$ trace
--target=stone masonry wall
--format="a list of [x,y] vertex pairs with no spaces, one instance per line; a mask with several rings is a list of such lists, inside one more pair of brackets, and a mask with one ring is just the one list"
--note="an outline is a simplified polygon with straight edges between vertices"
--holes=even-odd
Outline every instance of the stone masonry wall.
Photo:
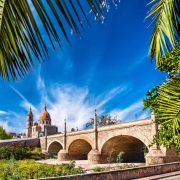
[[112,171],[106,172],[96,173],[86,174],[74,176],[68,176],[49,178],[43,178],[40,180],[52,180],[50,179],[57,180],[102,180],[100,179],[107,180],[128,180],[145,177],[162,174],[172,172],[179,171],[180,169],[180,162],[176,163],[171,163],[160,165],[151,166],[139,168],[123,170]]
[[6,140],[0,141],[0,147],[3,146],[16,146],[25,147],[29,147],[33,148],[36,147],[40,147],[40,140],[37,138],[31,138],[27,139],[28,138],[24,139],[18,139]]

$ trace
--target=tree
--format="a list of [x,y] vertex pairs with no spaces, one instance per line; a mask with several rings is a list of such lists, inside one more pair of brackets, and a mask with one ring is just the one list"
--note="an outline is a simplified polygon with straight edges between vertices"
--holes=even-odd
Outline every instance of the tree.
[[[116,124],[120,121],[115,117],[113,117],[109,115],[102,115],[98,118],[97,122],[100,127],[110,125]],[[86,123],[86,126],[87,128],[93,125],[94,123],[94,118],[90,118],[90,122]]]
[[[67,0],[48,0],[44,1],[40,0],[0,0],[0,37],[1,41],[0,46],[0,75],[4,78],[11,78],[16,79],[25,75],[30,69],[34,63],[33,58],[33,54],[39,62],[42,62],[42,58],[48,55],[48,48],[46,44],[45,39],[42,35],[38,25],[41,24],[43,29],[46,33],[46,37],[48,38],[51,44],[54,49],[58,43],[61,48],[62,42],[59,32],[61,29],[61,34],[70,44],[69,32],[73,33],[80,37],[81,31],[83,29],[84,23],[89,24],[87,12],[92,11],[95,18],[102,21],[106,13],[105,9],[107,9],[112,2],[117,3],[115,2],[119,0],[88,0],[84,1],[76,0],[75,1],[71,0],[65,1]],[[54,20],[56,20],[58,27],[54,25]]]
[[[62,39],[60,36],[59,30],[61,31],[61,35],[70,43],[69,32],[75,34],[80,37],[81,31],[84,27],[85,22],[89,25],[89,21],[87,16],[87,12],[91,11],[96,19],[103,21],[107,10],[112,3],[117,4],[118,0],[88,0],[81,2],[78,0],[71,0],[67,1],[63,0],[55,0],[57,1],[48,0],[44,1],[40,0],[0,0],[0,37],[1,41],[0,48],[0,75],[4,78],[11,78],[16,79],[25,75],[30,70],[34,63],[33,54],[39,62],[42,62],[43,57],[48,55],[48,48],[39,28],[38,24],[42,24],[42,28],[46,33],[46,35],[51,43],[52,47],[55,48],[57,44],[62,45]],[[152,59],[156,54],[156,60],[158,68],[161,64],[163,59],[160,59],[168,49],[176,47],[176,42],[180,33],[180,27],[179,23],[180,19],[180,0],[152,0],[150,4],[154,4],[146,18],[153,16],[152,24],[155,24],[151,38],[150,49],[150,55]],[[56,20],[58,27],[54,27],[54,20]],[[35,18],[36,14],[38,18]]]
[[176,47],[168,52],[161,58],[161,62],[162,62],[160,66],[158,66],[158,69],[169,74],[169,76],[172,76],[180,74],[180,46],[176,46]]
[[99,126],[100,125],[101,126],[105,126],[110,125],[117,124],[118,121],[116,117],[113,117],[109,115],[102,115],[100,118]]
[[71,132],[75,132],[75,128],[71,128]]
[[156,123],[161,124],[157,134],[154,138],[154,143],[165,146],[169,148],[171,145],[175,144],[178,150],[180,151],[180,140],[179,136],[180,130],[180,45],[179,38],[180,32],[180,0],[152,0],[150,4],[154,3],[150,12],[147,17],[153,16],[153,20],[152,23],[155,23],[151,39],[149,52],[152,59],[156,56],[156,67],[160,70],[169,74],[168,80],[161,85],[157,86],[152,89],[146,94],[147,98],[143,99],[144,104],[144,108],[149,107],[151,111],[155,111]]
[[175,76],[171,78],[165,83],[160,86],[160,91],[158,99],[158,104],[157,115],[157,119],[158,123],[163,124],[172,123],[173,127],[173,130],[174,134],[179,134],[180,132],[180,76]]
[[156,65],[157,67],[161,66],[162,60],[162,56],[172,48],[173,49],[175,48],[177,40],[178,41],[179,41],[180,29],[180,0],[151,0],[150,5],[152,5],[152,7],[148,14],[146,18],[152,17],[152,22],[150,23],[154,25],[154,27],[151,38],[149,50],[150,57],[153,59],[155,55],[156,59]]
[[180,151],[180,98],[180,77],[178,76],[173,76],[160,86],[157,86],[148,91],[146,95],[147,97],[143,99],[144,107],[144,109],[148,108],[155,113],[156,121],[160,126],[157,133],[154,137],[153,143],[157,144],[162,145],[168,148],[172,145],[176,145],[177,150]]
[[149,108],[151,112],[157,112],[158,104],[159,87],[160,86],[155,86],[146,93],[146,98],[143,98],[143,102],[144,106],[143,110],[147,109],[148,108]]
[[5,131],[6,130],[2,128],[4,127],[0,126],[0,140],[11,139],[12,137],[10,134]]
[[173,126],[172,122],[168,122],[170,123],[166,123],[160,126],[160,128],[159,128],[157,133],[154,137],[153,140],[153,144],[156,144],[166,146],[164,147],[169,148],[173,145],[175,145],[178,152],[179,151],[180,153],[180,135],[179,133],[175,134],[174,134],[173,130]]

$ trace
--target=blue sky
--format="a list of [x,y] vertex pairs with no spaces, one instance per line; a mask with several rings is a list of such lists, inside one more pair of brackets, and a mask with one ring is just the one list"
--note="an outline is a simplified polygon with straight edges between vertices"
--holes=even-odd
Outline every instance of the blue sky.
[[103,24],[95,21],[91,21],[91,27],[86,29],[81,39],[71,35],[71,41],[72,47],[65,42],[63,44],[63,48],[54,50],[49,46],[50,55],[44,63],[40,64],[35,63],[35,66],[25,77],[14,82],[10,82],[0,79],[0,125],[3,125],[8,131],[25,132],[26,114],[31,104],[34,114],[34,121],[37,121],[39,114],[42,110],[44,104],[46,103],[48,111],[51,115],[53,124],[58,125],[60,131],[63,125],[63,119],[67,118],[68,124],[68,128],[77,127],[81,130],[84,125],[93,115],[94,108],[97,108],[98,114],[110,114],[124,121],[142,118],[149,116],[149,111],[142,111],[142,99],[147,91],[152,87],[163,82],[165,78],[165,74],[155,69],[155,65],[150,60],[148,56],[148,52],[151,30],[148,26],[149,22],[144,20],[146,14],[149,9],[146,5],[149,1],[135,0],[122,0],[117,8],[112,7]]

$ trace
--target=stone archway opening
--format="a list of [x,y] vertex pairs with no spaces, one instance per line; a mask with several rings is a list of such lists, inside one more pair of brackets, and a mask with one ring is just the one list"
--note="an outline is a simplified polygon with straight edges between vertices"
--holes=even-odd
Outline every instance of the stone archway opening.
[[144,163],[145,161],[145,154],[147,153],[148,149],[144,143],[138,139],[134,137],[130,136],[120,135],[121,136],[116,136],[108,140],[103,146],[101,152],[102,156],[102,160],[100,160],[104,163],[117,162],[118,155],[122,153],[123,153],[122,158],[121,158],[123,163]]
[[55,141],[53,142],[49,145],[48,152],[51,156],[57,156],[59,151],[64,148],[62,146],[59,142]]
[[69,147],[68,153],[71,160],[87,160],[88,153],[90,152],[92,148],[90,144],[87,141],[80,139],[73,141]]

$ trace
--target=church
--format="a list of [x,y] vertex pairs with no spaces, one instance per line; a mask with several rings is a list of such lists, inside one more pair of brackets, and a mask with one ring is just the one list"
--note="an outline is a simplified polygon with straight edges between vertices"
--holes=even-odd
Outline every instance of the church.
[[35,137],[37,138],[49,135],[57,134],[58,133],[58,129],[57,126],[52,125],[51,122],[51,117],[47,110],[46,105],[45,105],[43,110],[40,114],[39,117],[38,122],[34,122],[34,118],[33,113],[31,107],[27,115],[26,128],[26,137],[30,137],[35,138]]

